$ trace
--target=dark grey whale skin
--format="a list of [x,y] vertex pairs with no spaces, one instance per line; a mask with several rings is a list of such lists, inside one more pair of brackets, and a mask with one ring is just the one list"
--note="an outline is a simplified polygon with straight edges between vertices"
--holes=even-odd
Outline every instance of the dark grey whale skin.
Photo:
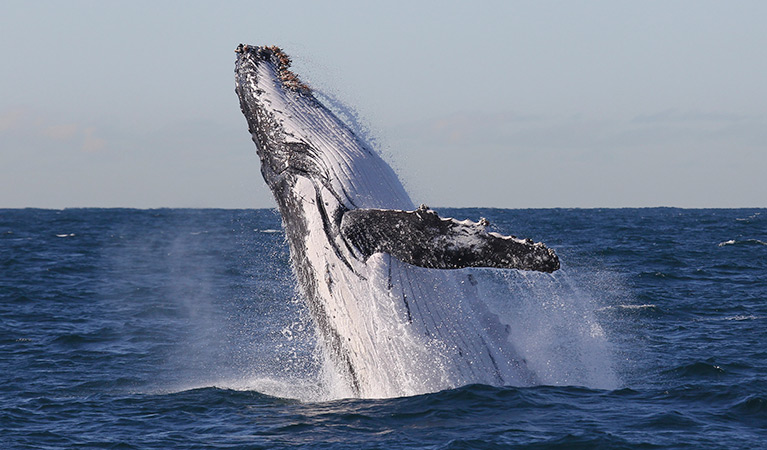
[[342,233],[367,257],[379,252],[388,253],[406,263],[426,268],[443,269],[474,267],[510,268],[546,272],[550,273],[560,268],[559,260],[553,251],[540,243],[485,232],[485,223],[463,222],[439,217],[437,213],[422,205],[417,211],[398,211],[367,209],[351,210],[344,214],[341,227]]
[[[351,272],[358,276],[353,263],[364,263],[374,252],[386,252],[407,263],[427,268],[448,269],[467,267],[501,267],[550,272],[559,268],[559,262],[554,252],[542,245],[523,241],[510,241],[506,238],[484,232],[484,224],[468,224],[438,217],[435,212],[422,208],[414,212],[356,208],[354,199],[345,192],[333,188],[316,157],[317,151],[308,143],[286,142],[286,135],[280,123],[259,96],[263,93],[255,87],[259,64],[272,64],[279,69],[285,56],[275,47],[255,47],[239,44],[235,67],[235,91],[261,162],[261,173],[273,194],[282,218],[294,270],[305,300],[337,367],[344,372],[355,395],[359,392],[358,379],[346,345],[318,296],[317,278],[307,256],[306,237],[309,232],[304,210],[306,199],[298,197],[294,188],[299,178],[311,180],[315,187],[314,204],[321,219],[330,249]],[[289,96],[301,96],[313,107],[328,111],[305,86],[295,83],[283,83],[283,91]],[[328,211],[321,197],[321,188],[331,192],[339,202],[335,208]],[[454,238],[472,235],[484,245],[467,245]],[[346,127],[345,131],[354,134]]]

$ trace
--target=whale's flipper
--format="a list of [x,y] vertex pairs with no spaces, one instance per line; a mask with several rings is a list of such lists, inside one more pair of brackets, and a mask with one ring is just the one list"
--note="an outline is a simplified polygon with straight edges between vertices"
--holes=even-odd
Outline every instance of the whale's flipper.
[[444,269],[454,269],[468,267],[508,268],[552,272],[560,268],[559,260],[554,252],[543,244],[485,231],[488,221],[481,218],[480,222],[460,221],[449,218],[442,218],[434,211],[423,205],[415,211],[372,209],[353,209],[344,213],[341,224],[342,233],[366,258],[377,252],[388,253],[406,263],[427,268]]

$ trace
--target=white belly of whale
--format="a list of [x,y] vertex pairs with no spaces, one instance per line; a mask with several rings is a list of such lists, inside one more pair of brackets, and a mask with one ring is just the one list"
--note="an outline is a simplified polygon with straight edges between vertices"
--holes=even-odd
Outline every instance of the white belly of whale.
[[[422,268],[404,263],[387,254],[377,253],[364,263],[350,258],[353,271],[334,253],[314,204],[308,201],[303,209],[309,230],[305,240],[306,254],[316,288],[313,298],[323,304],[323,308],[341,340],[354,372],[356,391],[349,394],[372,398],[380,398],[422,394],[474,383],[497,385],[530,385],[536,382],[509,339],[509,331],[487,307],[476,287],[476,282],[468,270],[443,270]],[[304,180],[297,187],[313,193],[314,184]],[[321,197],[329,204],[333,198]]]

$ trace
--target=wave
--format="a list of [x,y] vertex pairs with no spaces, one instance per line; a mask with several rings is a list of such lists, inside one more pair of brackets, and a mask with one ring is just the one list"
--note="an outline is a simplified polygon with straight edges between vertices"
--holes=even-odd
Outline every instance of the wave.
[[700,361],[683,365],[667,370],[666,373],[675,376],[673,377],[684,378],[719,377],[723,376],[726,372],[721,366],[709,361]]
[[211,380],[158,389],[158,394],[173,394],[207,389],[211,389],[244,392],[251,392],[278,399],[295,400],[302,402],[323,402],[337,399],[338,397],[329,392],[327,386],[322,383],[320,379],[291,377],[255,376],[251,377]]
[[755,213],[750,216],[743,218],[737,218],[735,219],[737,222],[750,223],[758,219],[761,214],[762,213],[758,212],[756,213]]
[[767,413],[767,397],[757,395],[753,395],[744,400],[737,403],[731,408],[731,412],[735,414],[735,416],[754,415],[764,417],[764,414]]
[[719,243],[718,246],[721,247],[732,245],[758,245],[767,246],[767,242],[762,241],[757,239],[752,239],[738,240],[733,239],[725,241]]
[[767,316],[758,316],[751,314],[753,315],[740,315],[724,317],[723,320],[734,321],[760,320],[767,319]]
[[636,310],[655,309],[658,307],[654,304],[618,304],[620,305],[609,306],[598,308],[597,311],[622,310]]

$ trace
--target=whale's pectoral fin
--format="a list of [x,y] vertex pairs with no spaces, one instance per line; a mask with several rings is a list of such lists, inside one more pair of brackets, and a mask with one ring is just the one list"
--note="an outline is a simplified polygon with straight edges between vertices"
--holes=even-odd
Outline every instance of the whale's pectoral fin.
[[366,258],[377,252],[388,253],[406,263],[427,268],[448,269],[475,267],[509,268],[552,272],[560,268],[559,260],[554,252],[543,244],[485,231],[488,221],[481,218],[480,222],[460,221],[449,218],[442,218],[435,212],[423,205],[415,211],[371,209],[357,209],[344,212],[341,223],[341,230],[345,238],[355,246]]

